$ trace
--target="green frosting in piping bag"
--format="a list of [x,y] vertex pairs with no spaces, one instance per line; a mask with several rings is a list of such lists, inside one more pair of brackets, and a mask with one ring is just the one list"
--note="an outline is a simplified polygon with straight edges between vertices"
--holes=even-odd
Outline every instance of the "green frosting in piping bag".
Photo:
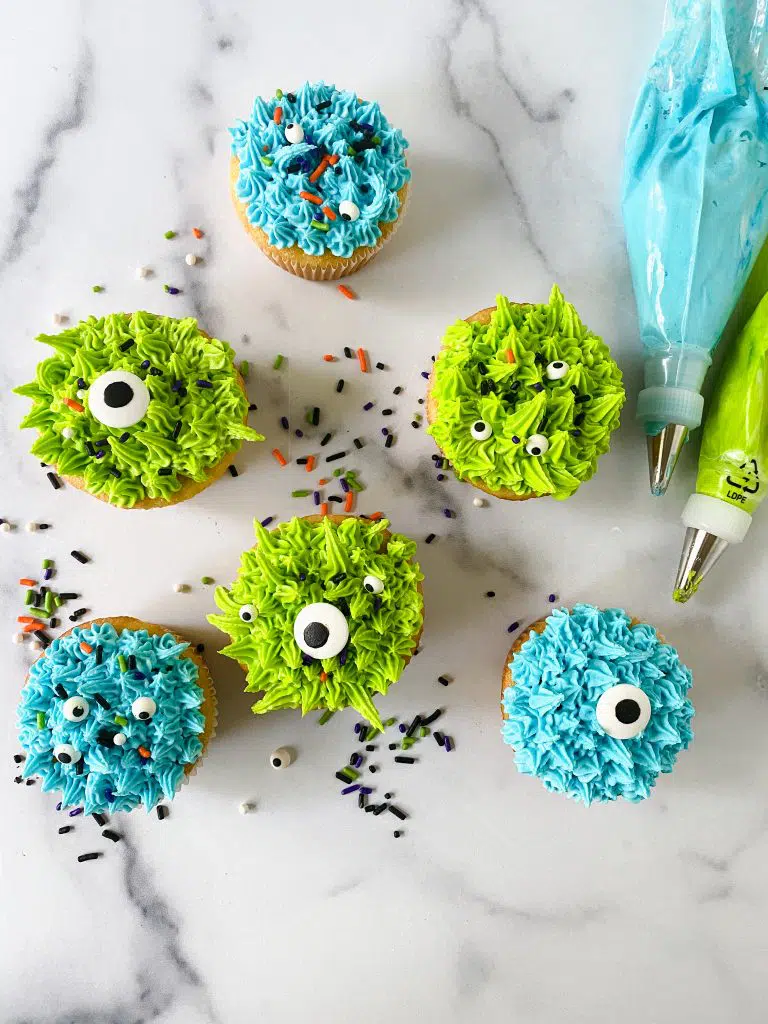
[[[480,483],[493,492],[510,491],[521,497],[548,495],[564,500],[595,473],[598,457],[609,449],[611,432],[617,427],[625,396],[621,373],[604,342],[583,324],[571,303],[566,302],[557,286],[553,286],[548,303],[523,305],[498,295],[489,324],[459,321],[447,330],[434,369],[430,396],[437,402],[437,413],[428,430],[452,464],[458,478]],[[473,426],[479,425],[489,431],[490,437],[473,437]]]
[[[218,587],[214,598],[222,613],[208,616],[210,622],[233,638],[221,653],[241,663],[247,671],[247,692],[264,692],[252,710],[259,714],[282,708],[301,708],[303,714],[314,709],[338,710],[351,706],[379,730],[383,727],[372,698],[398,679],[414,650],[423,621],[423,602],[419,584],[423,577],[413,558],[417,544],[399,533],[386,537],[388,522],[349,517],[337,524],[327,517],[315,523],[297,517],[270,532],[254,523],[258,544],[243,554],[239,575],[230,588]],[[298,615],[310,605],[321,610],[313,616],[330,626],[339,611],[346,621],[348,639],[339,652],[329,657],[312,656],[300,647],[294,632]],[[322,615],[331,606],[332,618]]]
[[55,335],[41,335],[36,339],[50,345],[57,354],[38,364],[35,381],[14,390],[33,400],[33,407],[20,426],[39,430],[31,452],[63,475],[82,479],[86,490],[120,507],[131,507],[144,498],[170,500],[187,479],[201,482],[221,459],[238,448],[243,440],[263,440],[263,436],[244,423],[249,408],[233,363],[234,353],[226,343],[203,335],[193,317],[180,320],[145,312],[111,314],[101,318],[92,317]]

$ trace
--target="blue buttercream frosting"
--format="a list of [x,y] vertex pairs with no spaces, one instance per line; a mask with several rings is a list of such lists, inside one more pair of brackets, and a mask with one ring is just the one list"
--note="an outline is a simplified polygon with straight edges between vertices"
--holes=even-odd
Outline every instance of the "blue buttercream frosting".
[[[532,633],[509,665],[515,685],[505,688],[501,702],[506,718],[501,732],[505,742],[514,748],[516,763],[521,773],[538,776],[547,788],[588,804],[620,797],[636,802],[648,796],[660,773],[671,772],[679,752],[689,747],[693,735],[690,723],[695,710],[686,694],[693,680],[689,669],[681,663],[676,649],[660,640],[652,626],[645,624],[632,625],[630,617],[620,609],[601,610],[583,603],[570,610],[560,608],[547,618],[543,633]],[[602,695],[623,684],[642,689],[650,705],[650,718],[641,732],[632,738],[622,739],[609,735],[598,722],[596,707]],[[629,704],[629,717],[640,711]]]
[[[18,713],[19,738],[26,755],[22,775],[42,777],[42,790],[62,792],[62,806],[83,806],[85,813],[130,810],[143,803],[148,811],[162,798],[171,799],[183,781],[185,768],[201,755],[205,719],[200,709],[205,694],[197,682],[199,669],[192,659],[180,655],[189,646],[169,633],[153,636],[143,629],[117,631],[110,622],[85,626],[55,640],[32,666],[22,692]],[[139,698],[150,698],[156,709],[145,721],[136,715],[147,704],[133,705]],[[65,701],[80,697],[79,719],[73,721]],[[66,744],[70,763],[61,763],[54,754]],[[69,747],[81,755],[76,761]]]
[[[360,100],[355,93],[322,83],[306,83],[297,91],[268,99],[256,98],[250,119],[238,121],[232,131],[232,152],[240,164],[234,192],[245,207],[250,223],[266,231],[270,244],[281,249],[297,244],[307,254],[320,255],[328,250],[336,256],[349,257],[360,246],[374,246],[381,235],[379,224],[396,220],[400,207],[398,192],[411,176],[404,157],[408,144],[401,132],[390,125],[377,103]],[[358,219],[346,220],[339,213],[339,203],[352,201],[359,210]],[[309,178],[326,156],[334,160],[313,183]],[[286,138],[292,134],[291,125],[301,126],[304,141],[291,144]],[[300,197],[301,191],[320,197],[320,205]],[[323,207],[331,210],[331,216],[324,212]]]

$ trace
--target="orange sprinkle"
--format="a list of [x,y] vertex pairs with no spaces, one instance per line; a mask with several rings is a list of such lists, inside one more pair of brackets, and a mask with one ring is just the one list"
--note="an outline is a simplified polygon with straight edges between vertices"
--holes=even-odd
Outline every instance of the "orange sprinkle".
[[506,352],[507,363],[514,363],[515,359],[514,352],[509,348]]
[[348,299],[353,300],[357,299],[357,294],[345,285],[338,285],[338,290],[342,295]]
[[19,616],[16,621],[19,623],[32,623],[38,621],[32,617],[28,616]]
[[323,356],[323,360],[327,362],[332,362],[336,361],[336,357],[331,354],[326,354]]
[[336,165],[339,161],[340,157],[336,154],[332,154],[327,157],[328,163],[332,166]]
[[362,348],[358,348],[357,355],[360,366],[361,371],[365,373],[369,372],[366,351]]
[[321,205],[323,201],[321,197],[313,193],[305,191],[301,191],[299,194],[300,198],[302,198],[316,205]]
[[329,161],[327,156],[324,156],[314,171],[310,175],[308,180],[313,183],[319,179],[325,171],[329,165]]
[[37,584],[35,580],[28,578],[20,578],[18,582],[20,586],[21,585],[27,587],[35,587]]
[[84,406],[80,403],[74,400],[69,398],[64,398],[64,404],[75,411],[80,412],[84,412]]
[[263,145],[262,148],[262,152],[266,153],[269,149],[268,145]]
[[151,756],[151,752],[146,747],[140,746],[137,748],[140,756],[145,759],[149,759]]
[[204,234],[202,230],[196,227],[192,229],[193,236],[198,239],[202,238]]
[[318,480],[318,486],[322,486],[326,485],[329,481],[328,478],[322,478]]
[[22,632],[27,633],[33,632],[37,630],[45,628],[45,624],[34,619],[32,622],[24,626]]
[[321,671],[319,678],[320,678],[321,682],[323,682],[327,681],[328,676],[326,672],[325,671]]
[[93,652],[93,647],[89,644],[85,642],[81,642],[79,646],[81,651],[86,654],[89,654]]
[[282,454],[279,449],[276,448],[271,451],[273,456],[279,464],[283,467],[287,465],[287,461]]
[[328,206],[324,206],[322,211],[326,216],[329,220],[333,221],[336,219],[336,215],[334,211]]
[[354,492],[351,490],[347,492],[345,499],[344,511],[348,513],[352,511],[353,506],[354,502]]
[[320,516],[328,516],[328,502],[323,502],[320,506]]
[[307,460],[306,467],[306,472],[312,472],[314,468],[315,464],[315,455],[310,455]]
[[372,513],[369,517],[370,520],[375,521],[379,520],[383,517],[383,513],[379,511]]
[[281,106],[275,107],[274,116],[274,122],[279,125],[282,121],[283,115],[283,110]]

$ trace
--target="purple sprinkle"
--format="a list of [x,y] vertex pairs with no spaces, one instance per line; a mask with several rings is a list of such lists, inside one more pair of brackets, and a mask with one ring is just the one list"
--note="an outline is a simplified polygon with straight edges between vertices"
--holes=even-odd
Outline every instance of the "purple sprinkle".
[[167,286],[166,291],[167,289],[167,293],[171,295],[175,295],[179,294],[179,288],[172,286]]
[[370,402],[365,403],[363,407],[364,412],[365,411],[369,411],[373,408],[374,404],[372,401],[368,401]]
[[118,439],[119,443],[124,443],[130,438],[130,434],[128,432],[124,432]]
[[70,811],[68,816],[73,817],[83,814],[83,808],[81,807],[79,808],[75,808]]
[[533,386],[533,390],[538,393],[542,392],[544,390],[544,386],[540,383],[535,383]]
[[261,523],[262,527],[266,527],[270,525],[274,520],[275,516],[269,516],[262,520]]
[[389,429],[385,427],[384,426],[381,430],[382,435],[386,437],[389,433]]
[[287,418],[288,417],[282,416],[280,419],[280,425],[281,425],[283,429],[288,430],[289,428],[289,422]]
[[449,752],[454,749],[454,746],[452,738],[446,735],[444,738],[443,746],[446,751]]
[[320,503],[320,492],[318,491],[314,491],[313,494],[313,500],[315,505],[318,506]]
[[300,429],[296,429],[295,432],[295,436],[298,438],[303,438],[304,435],[302,430]]
[[553,603],[557,600],[557,596],[555,593],[551,593],[548,597],[548,599],[549,603]]
[[304,665],[313,665],[313,660],[310,656],[303,652],[302,657],[302,661]]
[[426,371],[421,371],[421,376],[425,379],[429,379],[430,374]]
[[175,380],[171,386],[171,391],[177,392],[181,390],[183,386],[183,381],[179,380]]
[[520,443],[520,439],[517,435],[513,435],[511,439],[514,444],[518,444]]
[[53,575],[53,569],[49,568],[45,570],[43,575],[43,579],[47,581],[51,579]]
[[341,651],[338,657],[339,664],[342,665],[346,664],[348,653],[346,648]]
[[366,787],[360,786],[359,791],[360,794],[365,795],[370,795],[373,791],[373,789],[369,787]]
[[360,789],[360,783],[356,783],[346,787],[341,790],[341,795],[346,795],[354,792]]
[[446,518],[454,518],[455,514],[452,510],[448,508],[444,508],[443,513]]
[[196,385],[200,388],[210,388],[213,386],[211,382],[207,380],[199,379],[196,381]]
[[380,597],[376,596],[373,603],[373,608],[374,612],[378,612],[382,606],[382,601]]
[[340,477],[339,481],[341,488],[344,493],[348,493],[351,489],[350,486],[344,477]]
[[445,475],[441,473],[439,473],[436,478],[437,482],[441,482],[445,480]]
[[359,734],[359,733],[361,729],[362,728],[361,723],[356,723],[354,727],[354,730],[355,734]]
[[56,811],[60,811],[62,808],[62,802],[60,801],[56,803],[55,809]]
[[571,433],[573,437],[580,437],[582,432],[578,429],[574,429]]
[[106,454],[104,450],[102,449],[98,451],[97,450],[95,457],[97,459],[103,458]]
[[104,794],[107,802],[112,803],[115,799],[113,790],[109,787],[105,787]]
[[512,633],[516,631],[519,627],[520,623],[516,621],[510,624],[507,629],[507,633]]
[[407,728],[405,724],[401,723],[398,727],[398,728],[401,733],[405,733]]
[[363,760],[362,755],[356,752],[350,762],[350,763],[353,768],[357,768],[361,765]]
[[150,365],[150,360],[146,359],[148,360],[144,360],[141,364],[141,368],[147,370],[145,369],[149,369]]

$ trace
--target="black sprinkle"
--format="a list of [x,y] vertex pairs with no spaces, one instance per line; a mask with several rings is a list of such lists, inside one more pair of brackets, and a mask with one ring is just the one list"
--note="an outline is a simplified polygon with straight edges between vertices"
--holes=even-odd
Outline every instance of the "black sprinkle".
[[416,758],[408,756],[401,756],[403,755],[394,757],[394,763],[407,764],[412,764],[416,762]]
[[49,481],[54,489],[60,489],[61,485],[61,482],[57,476],[52,472],[48,472],[46,475]]
[[422,724],[422,720],[420,715],[416,715],[407,730],[405,736],[409,738],[412,737],[417,728]]
[[136,657],[133,653],[128,658],[128,669],[131,671],[135,671],[137,666]]
[[61,834],[66,834],[73,830],[74,826],[70,825],[66,825],[58,828],[58,834],[63,835]]
[[280,423],[281,427],[285,430],[289,430],[289,422],[287,417],[284,416],[280,418]]
[[68,693],[62,684],[58,683],[54,688],[54,691],[60,698],[65,700],[68,699],[69,694]]
[[156,806],[156,815],[158,820],[162,821],[167,817],[168,811],[167,807],[161,803]]
[[416,420],[411,421],[411,426],[415,429],[419,429],[420,425]]
[[172,474],[173,469],[170,465],[166,467],[162,467],[158,469],[158,475],[166,476]]
[[377,816],[383,812],[388,809],[388,804],[385,802],[374,808],[373,813]]
[[110,829],[104,829],[101,834],[103,837],[108,839],[115,843],[121,840],[122,837],[117,833]]
[[65,602],[73,600],[76,600],[81,596],[77,593],[67,592],[63,592],[58,595],[62,601]]
[[38,526],[38,530],[46,530],[50,528],[50,524],[44,523],[39,523]]
[[17,753],[13,757],[14,762],[17,764],[23,763],[25,759],[25,755]]
[[336,772],[335,777],[346,785],[350,785],[350,777],[341,772]]
[[286,94],[286,98],[287,98],[289,102],[295,103],[296,101],[296,95],[290,92]]
[[590,401],[591,397],[590,395],[579,395],[574,399],[574,404],[582,404],[586,402]]
[[23,780],[23,779],[21,775],[14,777],[14,782],[17,784],[21,784]]
[[398,744],[396,743],[390,743],[388,746],[390,750],[394,750],[398,748]]
[[320,446],[325,446],[331,440],[333,435],[330,433],[326,433],[320,442]]
[[305,465],[309,462],[308,457],[300,457],[296,459],[296,464],[299,465]]
[[181,431],[182,423],[181,421],[177,421],[172,432],[171,437],[172,440],[177,440]]
[[358,807],[365,810],[366,804],[366,794],[360,793],[358,796]]
[[371,752],[377,750],[376,746],[372,744],[369,744],[365,746],[366,751]]
[[425,543],[427,544],[431,544],[437,536],[433,533],[430,533],[425,539]]
[[86,614],[88,609],[84,607],[79,609],[72,613],[69,617],[69,621],[76,622]]
[[343,390],[345,383],[344,379],[339,379],[336,386],[336,392],[340,394]]
[[313,407],[311,414],[311,425],[316,426],[319,424],[320,416],[320,411],[319,407]]
[[400,809],[395,806],[390,804],[388,810],[400,820],[407,820],[408,815]]
[[388,792],[384,794],[384,795],[387,800],[391,799],[393,795],[391,792]]
[[250,403],[248,407],[248,411],[250,412],[257,411],[257,405],[253,403]]
[[488,591],[487,591],[485,596],[488,598],[493,598],[496,596],[495,591],[490,590]]
[[364,446],[364,442],[359,438],[355,438],[354,437],[353,442],[355,446],[358,450],[363,448]]
[[348,358],[355,358],[355,355],[350,347],[346,346],[345,346],[343,352],[344,350],[344,355]]
[[396,386],[393,390],[393,395],[398,395],[402,393],[403,389],[401,386]]
[[[36,780],[33,778],[29,778],[27,779],[26,780],[26,786],[29,786],[34,785]],[[78,764],[79,765],[83,764],[81,760]]]
[[100,645],[95,648],[95,664],[98,665],[102,664],[103,658],[103,649]]
[[375,805],[370,804],[366,804],[365,809],[366,812],[373,812],[375,809]]
[[399,838],[401,837],[403,833],[399,830],[395,830],[394,832],[393,830],[393,837],[395,838]]
[[96,852],[91,852],[93,853],[82,854],[77,857],[78,862],[86,862],[101,858],[101,854]]
[[90,441],[85,441],[85,445],[88,455],[94,458],[96,454],[96,450],[94,446]]
[[54,629],[58,628],[60,619],[56,618],[51,618],[49,622],[49,626]]
[[130,339],[120,345],[119,347],[122,352],[128,351],[134,344],[133,339]]
[[77,550],[72,550],[70,555],[82,564],[86,564],[91,560],[81,552]]
[[119,478],[121,477],[121,474],[119,470],[115,467],[111,467],[109,471],[114,477]]
[[385,441],[385,448],[391,448],[394,442],[394,435],[388,434]]
[[382,416],[389,416],[393,414],[393,410],[390,408],[386,408],[381,411]]
[[102,827],[107,824],[107,819],[101,814],[95,811],[92,815],[93,818],[100,827]]
[[328,101],[323,101],[315,105],[315,110],[320,111],[325,110],[331,106],[331,100],[326,100]]
[[153,367],[152,366],[149,370],[150,375],[157,376],[161,376],[162,372],[159,368]]
[[118,439],[119,443],[123,443],[127,442],[130,437],[130,433],[128,432],[124,432]]
[[448,677],[444,675],[438,676],[438,681],[441,685],[446,686],[450,684],[452,680]]
[[421,725],[428,726],[438,719],[443,713],[443,709],[438,708],[430,715],[422,719]]
[[343,503],[344,499],[340,496],[336,495],[330,495],[327,500],[331,502],[338,503]]
[[239,476],[238,469],[232,464],[228,467],[230,475],[235,478]]
[[325,460],[327,463],[339,460],[346,457],[347,453],[346,451],[341,451],[329,456],[327,456]]
[[433,734],[435,740],[439,746],[443,746],[444,742],[444,734],[439,731],[435,731]]
[[382,362],[378,362],[375,364],[377,369],[381,370],[385,370],[386,369],[386,365]]
[[36,630],[31,634],[36,637],[39,642],[45,647],[49,647],[51,640],[46,633],[41,630]]
[[368,769],[370,773],[374,773],[378,770],[376,765],[370,765]]

